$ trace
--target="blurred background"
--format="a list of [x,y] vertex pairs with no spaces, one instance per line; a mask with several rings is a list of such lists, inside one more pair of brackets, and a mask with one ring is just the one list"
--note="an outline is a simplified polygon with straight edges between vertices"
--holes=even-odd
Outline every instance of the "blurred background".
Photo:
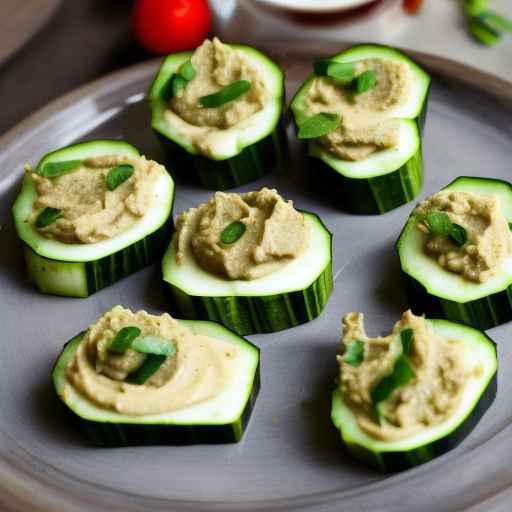
[[512,2],[508,0],[209,0],[16,0],[0,0],[0,97],[2,101],[0,135],[49,101],[91,80],[117,69],[167,53],[197,46],[205,36],[213,34],[227,40],[256,44],[275,40],[300,42],[304,44],[318,40],[331,40],[336,54],[336,41],[360,42],[365,41],[378,42],[436,54],[463,62],[512,81]]

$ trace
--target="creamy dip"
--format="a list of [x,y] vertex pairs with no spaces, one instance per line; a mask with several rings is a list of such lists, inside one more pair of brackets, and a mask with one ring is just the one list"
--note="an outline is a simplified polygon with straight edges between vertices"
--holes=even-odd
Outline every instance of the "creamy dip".
[[309,89],[305,102],[306,110],[312,114],[323,113],[333,113],[341,116],[341,123],[337,129],[315,140],[319,144],[329,152],[338,158],[353,161],[361,160],[380,150],[391,148],[398,144],[398,124],[392,120],[394,109],[406,102],[409,96],[412,71],[406,63],[382,59],[367,59],[355,63],[355,76],[370,70],[375,72],[377,80],[376,86],[361,94],[355,95],[347,90],[334,79],[327,77],[315,77]]
[[[397,441],[411,436],[425,428],[439,424],[450,416],[459,404],[468,379],[479,375],[482,370],[481,366],[470,367],[464,356],[464,347],[461,341],[441,337],[435,333],[429,323],[424,317],[416,316],[409,310],[403,314],[401,320],[396,323],[390,336],[371,338],[365,333],[362,313],[349,313],[344,317],[341,349],[337,359],[340,371],[340,384],[344,400],[354,413],[360,428],[368,435],[382,441]],[[409,356],[416,378],[398,388],[383,402],[382,409],[384,419],[379,425],[374,414],[371,393],[383,377],[389,375],[393,370],[395,362],[402,353],[400,335],[404,329],[413,329],[413,339]],[[364,342],[364,356],[360,366],[353,366],[345,361],[342,354],[346,349],[347,345],[356,340]]]
[[[179,265],[191,258],[206,271],[231,279],[255,279],[277,270],[302,254],[308,242],[308,231],[304,216],[293,207],[292,201],[286,201],[274,190],[264,188],[257,192],[251,192],[243,194],[218,192],[209,201],[182,213],[176,220],[177,238],[176,260]],[[234,243],[226,244],[221,241],[221,233],[234,222],[242,222],[245,227],[245,233]]]
[[[141,311],[134,313],[117,305],[89,328],[78,348],[74,357],[67,366],[65,376],[64,398],[74,389],[100,407],[128,415],[146,415],[162,413],[184,408],[210,399],[218,395],[226,388],[236,367],[239,352],[235,346],[229,343],[202,335],[198,335],[181,325],[168,314],[157,316]],[[142,365],[147,356],[130,348],[122,354],[110,352],[108,348],[119,331],[128,326],[139,327],[142,336],[158,336],[171,341],[177,349],[176,355],[168,357],[159,369],[141,386],[125,382],[126,377]]]
[[[114,156],[103,156],[84,159],[78,169],[54,178],[45,178],[34,172],[28,171],[35,186],[37,197],[33,205],[33,212],[29,222],[34,223],[41,211],[48,206],[61,211],[61,216],[47,227],[37,228],[39,233],[45,237],[67,243],[93,243],[113,237],[125,231],[144,216],[150,207],[155,193],[155,185],[159,177],[167,172],[163,166],[144,157]],[[132,176],[112,191],[107,188],[106,179],[109,170],[121,164],[133,165],[134,171]]]
[[437,259],[438,263],[447,270],[461,275],[467,280],[479,283],[483,283],[498,272],[501,268],[504,260],[510,255],[512,247],[512,238],[508,223],[501,210],[496,197],[477,194],[469,192],[460,192],[442,191],[435,194],[418,205],[413,213],[421,217],[431,211],[445,212],[453,223],[458,224],[464,228],[468,236],[468,240],[462,247],[458,247],[449,237],[429,234],[427,226],[421,221],[417,227],[427,235],[425,246],[425,251],[431,256]]

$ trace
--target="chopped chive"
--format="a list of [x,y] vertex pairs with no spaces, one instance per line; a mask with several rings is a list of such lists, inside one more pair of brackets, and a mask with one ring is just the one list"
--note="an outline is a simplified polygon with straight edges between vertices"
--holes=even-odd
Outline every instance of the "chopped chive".
[[172,79],[171,85],[172,91],[172,97],[177,97],[182,90],[184,90],[188,83],[186,79],[182,76],[181,75],[175,74]]
[[366,92],[372,89],[376,86],[377,82],[377,76],[374,70],[367,70],[361,74],[355,79],[356,83],[356,89],[355,94],[361,94]]
[[127,326],[119,330],[111,343],[108,348],[109,351],[122,354],[129,348],[130,348],[135,339],[141,334],[141,330],[135,326]]
[[413,329],[409,328],[408,328],[401,331],[400,335],[403,353],[408,356],[410,353],[414,336]]
[[106,183],[108,190],[113,191],[132,176],[134,172],[134,167],[129,164],[123,164],[110,169],[106,176]]
[[179,73],[185,80],[189,81],[193,79],[196,75],[196,71],[190,60],[188,60],[181,65],[179,69]]
[[232,244],[239,240],[246,231],[246,225],[239,221],[234,221],[225,228],[221,233],[220,237],[220,241],[225,244]]
[[176,353],[176,347],[170,340],[157,336],[148,335],[143,337],[137,337],[131,345],[131,348],[139,352],[149,354],[157,355],[174,356]]
[[324,113],[320,113],[306,119],[299,127],[298,134],[298,139],[304,139],[317,138],[331,132],[337,128],[341,122],[341,118],[338,114]]
[[216,108],[236,99],[248,91],[251,86],[251,82],[246,80],[239,80],[225,87],[216,93],[200,97],[199,102],[202,107],[209,108]]
[[58,219],[62,214],[61,210],[55,208],[49,207],[45,207],[38,215],[35,221],[35,226],[38,228],[42,228],[46,227],[50,225]]
[[47,162],[38,170],[38,174],[43,177],[50,178],[54,178],[73,171],[80,167],[83,161],[79,160],[69,160],[67,161]]
[[355,71],[355,65],[352,63],[343,63],[333,60],[325,59],[323,60],[317,60],[314,64],[314,73],[318,76],[325,76],[336,79],[342,84],[351,82],[354,77]]
[[342,358],[344,362],[352,366],[357,367],[360,365],[364,358],[364,343],[359,340],[354,340],[347,345],[346,350]]
[[157,372],[162,365],[167,360],[167,356],[163,355],[149,354],[146,358],[145,362],[133,373],[129,375],[126,381],[132,384],[142,385],[155,373]]
[[460,247],[461,247],[466,243],[468,238],[466,229],[458,224],[454,223],[453,222],[450,233],[450,238]]

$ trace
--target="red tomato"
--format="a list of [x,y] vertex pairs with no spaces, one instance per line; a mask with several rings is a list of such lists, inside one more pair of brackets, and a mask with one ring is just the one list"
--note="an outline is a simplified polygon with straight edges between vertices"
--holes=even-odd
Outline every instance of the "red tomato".
[[159,54],[171,53],[196,48],[208,36],[211,26],[211,14],[207,0],[136,0],[132,14],[133,26],[136,38],[148,51]]
[[423,0],[403,0],[403,7],[405,11],[409,14],[415,14],[419,11],[422,6],[423,2]]

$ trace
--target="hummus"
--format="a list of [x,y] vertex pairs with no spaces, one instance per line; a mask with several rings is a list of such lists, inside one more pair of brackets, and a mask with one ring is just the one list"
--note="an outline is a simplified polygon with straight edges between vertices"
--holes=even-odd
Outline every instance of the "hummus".
[[[33,213],[29,221],[33,224],[44,207],[51,207],[61,211],[61,216],[47,227],[37,228],[39,233],[45,237],[68,243],[93,243],[116,236],[129,228],[146,213],[151,204],[155,184],[159,176],[166,172],[164,167],[153,161],[147,160],[143,157],[113,156],[103,156],[84,159],[78,169],[55,178],[45,178],[34,172],[29,172],[35,186],[37,198],[33,206]],[[122,164],[131,164],[134,168],[133,175],[113,191],[107,190],[106,177],[110,169]]]
[[[237,348],[229,343],[193,333],[168,315],[155,316],[143,311],[134,312],[117,305],[89,328],[78,348],[74,357],[67,366],[65,375],[64,398],[74,389],[100,407],[128,415],[146,415],[163,413],[187,407],[215,397],[224,390],[236,366],[238,354]],[[141,336],[155,335],[170,340],[177,349],[176,356],[169,356],[159,369],[141,386],[125,382],[126,377],[142,365],[147,356],[130,348],[122,354],[112,353],[108,349],[118,331],[126,326],[137,326],[141,331]]]
[[[359,366],[353,366],[345,362],[341,354],[337,356],[340,372],[340,384],[345,403],[353,410],[359,426],[367,435],[382,441],[397,441],[408,437],[427,427],[433,426],[447,419],[460,402],[467,380],[482,371],[481,367],[471,368],[464,357],[464,347],[460,341],[442,338],[434,332],[424,317],[416,316],[409,310],[403,314],[401,320],[395,324],[391,334],[385,337],[369,338],[364,329],[362,313],[350,313],[343,318],[342,353],[350,342],[358,340],[364,343],[364,358]],[[382,404],[383,421],[379,425],[374,415],[371,394],[382,378],[393,372],[395,361],[402,354],[400,332],[406,329],[413,329],[413,339],[409,355],[416,377],[403,386],[396,389]]]
[[422,202],[417,206],[414,213],[421,216],[431,211],[446,212],[452,222],[465,228],[468,238],[467,242],[461,247],[457,246],[449,237],[429,234],[428,228],[421,221],[417,227],[427,234],[425,249],[426,253],[435,258],[441,266],[447,270],[461,275],[467,280],[479,283],[483,283],[499,271],[505,258],[510,254],[512,247],[512,239],[507,220],[501,212],[497,198],[493,196],[487,196],[466,192],[459,192],[441,191]]
[[[251,192],[243,194],[216,192],[213,198],[196,208],[188,209],[176,219],[177,238],[176,257],[177,263],[181,264],[189,258],[193,258],[200,267],[207,271],[232,280],[241,279],[256,279],[277,270],[301,254],[307,245],[308,239],[308,232],[303,214],[295,210],[291,201],[284,201],[276,190],[264,188],[257,192]],[[229,244],[223,243],[220,238],[225,228],[237,221],[245,225],[245,232],[236,242]]]
[[394,109],[408,100],[412,72],[406,63],[380,59],[368,59],[355,63],[355,76],[369,70],[376,72],[377,81],[376,86],[364,93],[356,95],[348,91],[334,79],[327,77],[315,77],[308,92],[305,103],[306,108],[311,114],[330,113],[341,115],[341,122],[338,128],[330,133],[319,138],[315,141],[337,158],[353,161],[361,160],[380,150],[391,148],[398,144],[398,126],[392,119]]

